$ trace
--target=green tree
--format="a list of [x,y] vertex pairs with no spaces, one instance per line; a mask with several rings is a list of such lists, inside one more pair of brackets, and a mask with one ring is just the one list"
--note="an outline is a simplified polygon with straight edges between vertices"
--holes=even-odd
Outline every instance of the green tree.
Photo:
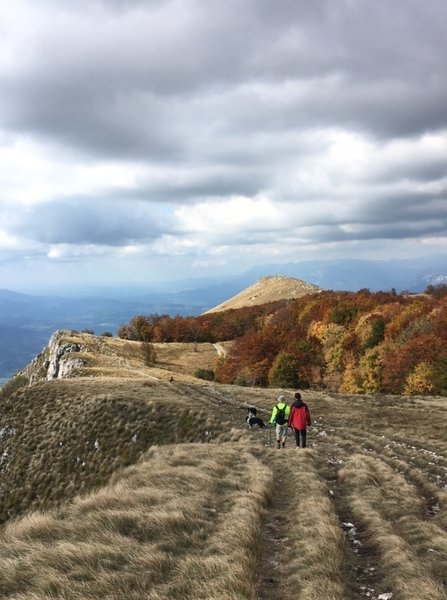
[[354,319],[358,312],[358,307],[353,305],[339,304],[333,308],[331,312],[329,317],[329,321],[338,325],[346,326]]
[[370,334],[366,340],[364,344],[364,349],[368,349],[374,347],[384,340],[385,332],[385,322],[383,317],[379,316],[372,321]]
[[447,350],[439,354],[434,361],[433,370],[433,382],[435,391],[444,395],[447,395]]
[[303,387],[308,387],[308,383],[302,380],[299,371],[300,362],[298,358],[292,354],[280,353],[274,361],[268,376],[270,387],[292,388]]
[[203,368],[199,368],[194,372],[194,376],[197,378],[209,381],[213,381],[215,377],[214,371],[211,369]]

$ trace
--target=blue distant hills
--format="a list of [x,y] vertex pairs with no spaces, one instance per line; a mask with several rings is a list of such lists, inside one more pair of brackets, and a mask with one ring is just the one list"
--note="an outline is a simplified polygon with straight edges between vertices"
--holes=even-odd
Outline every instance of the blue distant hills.
[[46,345],[51,334],[58,329],[92,330],[99,335],[105,332],[115,334],[118,327],[138,314],[196,315],[223,302],[254,283],[257,279],[270,275],[283,275],[297,278],[316,285],[324,289],[354,291],[364,288],[374,291],[394,289],[398,291],[421,292],[430,284],[447,283],[447,255],[437,255],[414,259],[392,260],[316,260],[282,264],[274,263],[257,266],[233,277],[184,280],[160,287],[141,284],[83,289],[57,290],[47,294],[24,294],[9,290],[0,290],[0,377],[9,377],[22,368]]

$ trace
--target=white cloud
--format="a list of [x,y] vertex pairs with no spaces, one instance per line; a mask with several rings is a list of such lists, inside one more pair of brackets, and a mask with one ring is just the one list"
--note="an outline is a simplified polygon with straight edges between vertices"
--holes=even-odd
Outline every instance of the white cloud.
[[231,235],[238,231],[258,231],[263,230],[267,231],[278,228],[278,224],[283,225],[284,216],[276,205],[267,198],[232,197],[224,200],[211,200],[198,203],[191,207],[179,207],[175,212],[175,216],[178,220],[178,229],[182,231],[203,234],[219,239],[224,235]]
[[13,250],[17,251],[23,248],[20,239],[16,236],[10,235],[7,231],[0,229],[0,251],[6,251]]
[[6,0],[0,4],[0,208],[2,212],[0,246],[17,274],[34,260],[36,274],[71,261],[91,272],[106,263],[109,277],[126,265],[129,277],[140,277],[142,263],[179,277],[212,264],[217,268],[233,263],[236,270],[275,257],[280,262],[329,253],[330,257],[384,253],[398,256],[412,248],[444,250],[447,227],[447,39],[441,26],[447,16],[447,6],[443,0],[427,0],[423,6],[414,1],[384,6],[371,0],[360,3],[299,2],[283,0],[280,7],[267,2],[199,2],[195,0],[118,0],[89,2]]

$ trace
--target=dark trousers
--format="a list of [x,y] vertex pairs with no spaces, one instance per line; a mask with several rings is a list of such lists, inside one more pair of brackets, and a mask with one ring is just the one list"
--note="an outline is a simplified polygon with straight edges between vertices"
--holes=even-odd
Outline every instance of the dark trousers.
[[294,433],[296,442],[296,446],[299,447],[300,445],[300,437],[301,439],[301,447],[305,448],[306,446],[306,436],[307,432],[306,429],[300,430],[294,429]]

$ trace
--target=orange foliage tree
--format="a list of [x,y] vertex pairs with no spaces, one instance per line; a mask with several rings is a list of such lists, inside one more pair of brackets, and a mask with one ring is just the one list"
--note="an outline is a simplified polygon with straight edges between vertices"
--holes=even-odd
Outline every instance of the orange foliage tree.
[[447,297],[414,297],[388,292],[371,293],[366,289],[354,293],[326,291],[299,299],[206,314],[196,317],[170,317],[166,315],[137,316],[119,330],[120,337],[149,342],[213,342],[233,340],[232,346],[225,359],[220,361],[216,370],[216,380],[223,382],[250,385],[267,385],[274,382],[272,367],[279,356],[289,355],[291,363],[295,364],[302,385],[324,386],[347,393],[404,393],[447,393]]

